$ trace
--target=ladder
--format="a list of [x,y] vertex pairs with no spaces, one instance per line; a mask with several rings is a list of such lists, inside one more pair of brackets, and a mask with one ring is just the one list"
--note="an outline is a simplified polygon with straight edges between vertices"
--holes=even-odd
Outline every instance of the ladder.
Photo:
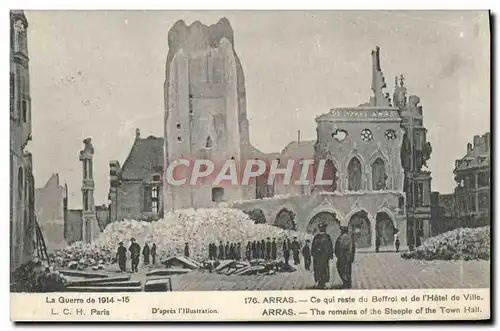
[[47,248],[45,242],[42,230],[35,216],[35,229],[36,245],[36,249],[38,257],[41,260],[45,260],[47,263],[49,267],[50,265],[50,260],[47,252]]

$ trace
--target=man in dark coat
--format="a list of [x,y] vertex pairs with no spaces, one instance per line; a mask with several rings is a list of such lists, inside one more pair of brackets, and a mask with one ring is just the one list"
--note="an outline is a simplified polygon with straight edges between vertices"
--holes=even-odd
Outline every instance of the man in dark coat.
[[266,253],[266,244],[264,239],[262,239],[260,243],[260,257],[261,259],[265,259]]
[[117,250],[116,257],[119,267],[122,272],[125,272],[126,270],[126,257],[127,251],[123,244],[123,242],[120,242]]
[[138,243],[137,244],[135,238],[131,238],[131,244],[129,248],[129,250],[131,254],[131,266],[132,272],[138,272],[139,256],[140,258],[141,249]]
[[209,243],[208,246],[208,259],[211,260],[212,260],[212,251],[213,253],[212,243]]
[[234,243],[231,243],[229,247],[229,259],[235,259],[235,247]]
[[341,227],[341,234],[338,238],[335,244],[335,254],[337,258],[337,269],[340,277],[343,283],[343,289],[350,289],[352,285],[352,263],[354,262],[355,252],[355,242],[351,235],[348,232],[348,227]]
[[271,258],[272,260],[276,260],[277,258],[277,245],[276,238],[273,238],[273,240],[271,244]]
[[304,247],[302,249],[302,254],[304,258],[304,265],[306,270],[310,270],[311,262],[311,251],[309,246],[310,240],[306,240]]
[[144,246],[142,251],[144,264],[148,265],[149,264],[150,252],[150,248],[148,244],[146,243]]
[[293,255],[294,265],[299,265],[300,263],[300,244],[297,240],[297,237],[294,237],[290,248],[291,248]]
[[190,256],[189,247],[188,243],[186,241],[184,249],[184,255],[185,257],[189,257]]
[[272,243],[271,242],[271,238],[269,237],[267,238],[266,247],[265,245],[266,249],[265,256],[266,260],[271,260],[271,247]]
[[218,249],[218,259],[220,260],[224,260],[224,253],[225,251],[224,246],[222,241],[220,241]]
[[252,256],[251,259],[257,259],[257,244],[255,240],[254,240],[251,245]]
[[226,260],[230,259],[230,244],[231,243],[227,242],[224,249],[224,257]]
[[245,255],[246,260],[249,261],[252,259],[252,245],[250,241],[249,240],[246,246]]
[[282,247],[284,259],[286,265],[289,265],[290,247],[290,243],[287,237],[283,241]]
[[236,248],[236,258],[238,261],[241,260],[242,257],[241,244],[242,243],[238,242]]
[[314,236],[313,241],[311,247],[311,252],[313,259],[313,263],[314,277],[316,284],[316,288],[320,289],[324,289],[326,284],[330,279],[329,260],[333,258],[333,243],[330,235],[326,233],[326,224],[322,223],[318,225],[319,232]]
[[156,262],[156,250],[157,248],[155,243],[154,242],[151,248],[151,250],[152,264],[154,265]]

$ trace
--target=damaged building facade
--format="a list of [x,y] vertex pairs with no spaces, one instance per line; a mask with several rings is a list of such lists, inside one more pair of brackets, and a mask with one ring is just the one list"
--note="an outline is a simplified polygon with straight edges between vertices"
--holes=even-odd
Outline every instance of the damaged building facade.
[[[177,209],[228,206],[242,209],[250,214],[264,215],[266,223],[313,232],[318,222],[327,222],[332,236],[337,237],[340,225],[348,225],[355,234],[358,246],[374,248],[378,239],[380,246],[392,245],[395,231],[400,231],[402,245],[416,245],[418,240],[431,234],[430,182],[431,176],[425,165],[431,154],[431,146],[426,140],[426,130],[423,124],[423,113],[419,98],[413,95],[408,96],[403,77],[396,77],[392,101],[385,90],[386,84],[380,65],[380,52],[379,47],[372,52],[372,96],[368,102],[355,107],[334,109],[316,118],[317,130],[317,141],[301,141],[300,136],[278,153],[263,153],[251,145],[249,136],[243,68],[235,52],[233,32],[229,22],[224,18],[210,27],[196,21],[188,27],[183,21],[176,22],[168,33],[169,51],[166,64],[164,137],[141,138],[138,128],[130,154],[121,167],[118,161],[110,161],[110,189],[109,193],[111,222],[126,218],[150,220],[161,218],[165,212]],[[237,165],[249,159],[275,160],[302,159],[326,160],[327,172],[334,180],[334,185],[326,187],[282,185],[279,179],[272,185],[267,185],[267,174],[262,175],[250,186],[214,187],[211,182],[194,187],[174,187],[166,183],[165,170],[173,161],[180,159],[236,160]]]
[[34,182],[32,156],[26,148],[32,137],[32,123],[29,73],[28,35],[27,37],[28,22],[25,15],[22,11],[10,11],[10,18],[10,251],[11,271],[32,259],[35,249],[35,203]]

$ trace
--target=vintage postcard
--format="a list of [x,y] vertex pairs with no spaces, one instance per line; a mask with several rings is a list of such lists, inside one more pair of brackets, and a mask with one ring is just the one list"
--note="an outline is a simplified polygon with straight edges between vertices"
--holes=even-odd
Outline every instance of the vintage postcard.
[[491,279],[490,186],[490,12],[484,11],[10,11],[10,264],[11,320],[16,321],[333,321],[490,320]]

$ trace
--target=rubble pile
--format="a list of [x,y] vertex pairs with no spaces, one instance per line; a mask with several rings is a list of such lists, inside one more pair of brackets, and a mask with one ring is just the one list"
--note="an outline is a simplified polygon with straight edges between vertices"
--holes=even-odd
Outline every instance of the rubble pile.
[[57,271],[50,268],[37,259],[34,260],[22,265],[13,272],[11,276],[11,292],[26,292],[30,293],[35,292],[55,292],[63,290],[67,281],[64,275]]
[[278,256],[282,255],[281,242],[285,237],[292,238],[297,236],[299,241],[303,243],[307,239],[313,239],[310,235],[289,230],[285,230],[266,224],[256,224],[242,210],[227,208],[220,208],[216,209],[191,209],[179,210],[169,213],[161,220],[150,222],[131,220],[126,220],[110,223],[100,235],[96,242],[90,244],[76,243],[63,250],[56,251],[53,256],[55,261],[60,265],[79,269],[87,267],[92,267],[98,269],[114,261],[118,243],[122,241],[128,249],[132,236],[142,246],[147,242],[151,248],[152,242],[157,244],[157,261],[163,261],[173,256],[183,256],[186,242],[189,246],[190,258],[199,261],[208,260],[208,245],[212,243],[216,244],[220,242],[241,243],[243,256],[247,241],[262,240],[269,238],[276,238],[278,242]]
[[100,270],[105,268],[105,266],[115,262],[116,249],[111,250],[105,247],[99,247],[99,246],[81,242],[77,242],[70,246],[63,249],[54,251],[50,256],[51,260],[58,266],[67,268],[73,270],[84,270],[90,267],[94,270]]
[[428,239],[420,246],[414,250],[402,253],[402,257],[406,259],[435,260],[490,260],[490,226],[470,229],[472,228],[461,228],[450,231]]
[[293,266],[288,265],[281,261],[276,261],[254,260],[249,262],[247,261],[240,261],[229,260],[223,261],[213,270],[218,274],[231,275],[239,275],[243,276],[248,275],[254,275],[258,274],[263,275],[270,275],[275,274],[278,272],[292,272],[296,270]]

